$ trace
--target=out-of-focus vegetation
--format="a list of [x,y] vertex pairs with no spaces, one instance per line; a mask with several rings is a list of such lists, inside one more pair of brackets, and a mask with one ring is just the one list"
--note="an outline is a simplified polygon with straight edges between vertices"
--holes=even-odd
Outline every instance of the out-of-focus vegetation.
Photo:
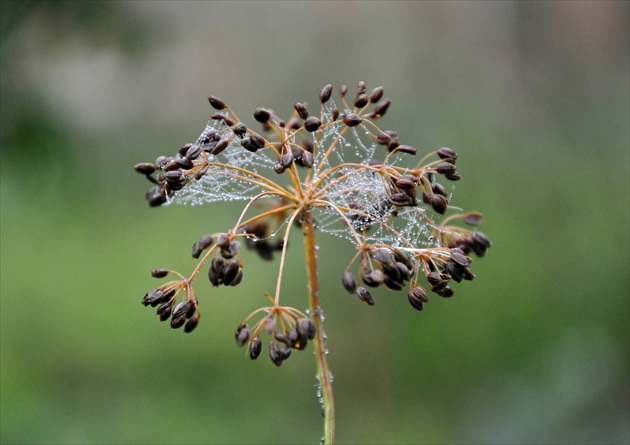
[[[322,290],[338,414],[339,443],[629,443],[629,54],[628,2],[222,2],[1,2],[1,8],[1,343],[1,443],[315,443],[321,435],[312,354],[304,351],[278,370],[267,360],[252,362],[233,343],[234,328],[272,286],[277,266],[246,253],[245,281],[236,289],[199,288],[204,321],[191,336],[167,329],[139,301],[155,280],[148,275],[154,266],[191,270],[190,247],[203,233],[224,229],[237,216],[232,205],[149,209],[142,198],[148,183],[131,169],[134,164],[152,159],[196,138],[210,112],[205,96],[217,93],[243,116],[263,105],[287,115],[296,100],[314,103],[324,83],[382,85],[394,104],[382,122],[397,129],[401,139],[426,151],[447,145],[459,151],[458,171],[465,177],[454,189],[453,205],[482,211],[494,245],[486,258],[475,261],[476,281],[458,287],[452,300],[432,300],[423,314],[415,312],[401,296],[382,292],[373,308],[344,293],[339,278],[351,249],[324,235],[320,239]],[[300,240],[296,235],[284,295],[299,309],[307,307]]]

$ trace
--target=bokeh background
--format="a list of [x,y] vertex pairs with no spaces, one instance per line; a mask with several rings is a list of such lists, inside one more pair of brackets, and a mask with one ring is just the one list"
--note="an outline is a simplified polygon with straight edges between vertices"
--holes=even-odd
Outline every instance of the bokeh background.
[[[205,320],[191,336],[172,331],[139,301],[155,283],[148,271],[159,266],[192,271],[189,248],[202,234],[226,228],[237,217],[238,205],[149,209],[142,197],[149,185],[131,166],[171,152],[197,137],[211,112],[205,96],[216,93],[243,116],[262,105],[289,114],[295,101],[315,102],[323,84],[383,86],[394,103],[382,124],[424,151],[447,145],[460,153],[459,169],[465,179],[455,185],[453,205],[485,213],[484,230],[495,242],[487,257],[475,262],[476,281],[458,286],[453,300],[434,299],[422,314],[413,310],[402,295],[380,292],[376,306],[365,306],[342,290],[339,277],[353,250],[324,235],[319,238],[322,290],[338,414],[338,441],[344,443],[629,443],[629,2],[40,2],[3,0],[1,4],[1,443],[147,444],[152,443],[317,443],[323,431],[315,391],[315,362],[310,350],[295,354],[279,369],[266,359],[252,362],[234,345],[233,332],[244,316],[264,303],[263,292],[273,288],[277,263],[261,263],[253,253],[245,252],[246,279],[237,289],[199,288]],[[307,308],[302,254],[296,237],[284,294],[286,304]]]

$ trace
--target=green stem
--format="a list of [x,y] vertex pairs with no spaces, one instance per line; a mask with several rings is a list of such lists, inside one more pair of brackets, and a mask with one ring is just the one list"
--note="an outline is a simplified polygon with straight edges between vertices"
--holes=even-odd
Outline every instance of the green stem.
[[305,240],[306,265],[308,273],[309,285],[309,296],[311,315],[317,327],[317,332],[315,340],[317,367],[317,372],[323,400],[324,430],[324,443],[331,445],[335,443],[335,414],[331,375],[328,364],[326,347],[324,335],[323,320],[320,304],[318,275],[314,229],[312,214],[305,212],[302,226],[304,230]]

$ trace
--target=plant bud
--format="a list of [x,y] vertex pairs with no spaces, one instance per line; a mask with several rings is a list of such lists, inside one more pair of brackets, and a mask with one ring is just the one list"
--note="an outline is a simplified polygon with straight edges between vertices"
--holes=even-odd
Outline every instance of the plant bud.
[[344,123],[349,127],[353,127],[358,125],[362,122],[362,118],[359,116],[353,113],[348,113],[350,114],[346,114],[343,120]]
[[235,125],[236,123],[234,120],[220,113],[216,113],[211,116],[211,119],[216,120],[220,120],[224,122],[227,126],[231,127]]
[[297,321],[296,327],[297,331],[300,335],[304,336],[310,340],[314,339],[317,332],[317,328],[315,323],[312,319],[308,318],[303,318]]
[[280,349],[278,345],[275,341],[271,341],[269,345],[269,353],[271,361],[277,366],[281,366],[282,362],[284,358],[283,354]]
[[237,330],[235,334],[235,338],[238,346],[240,347],[244,345],[249,339],[250,335],[250,331],[248,325],[246,324],[241,324]]
[[155,269],[151,271],[151,273],[152,277],[157,278],[162,278],[166,276],[169,272],[167,269]]
[[377,119],[383,116],[384,115],[391,104],[391,100],[389,99],[384,99],[383,101],[378,104],[377,105],[371,115],[372,118]]
[[180,315],[182,316],[172,318],[170,324],[171,328],[176,329],[180,328],[181,327],[185,324],[186,320],[186,319],[185,315]]
[[354,102],[354,106],[358,108],[362,108],[366,106],[369,102],[369,97],[365,94],[362,94],[358,95]]
[[220,99],[218,97],[214,96],[210,95],[212,96],[208,96],[208,100],[211,106],[217,110],[221,110],[226,108],[226,106],[224,102]]
[[306,108],[302,103],[298,102],[294,103],[294,108],[298,114],[301,119],[306,120],[308,117],[308,112]]
[[286,169],[287,168],[288,168],[293,164],[294,158],[292,154],[290,153],[284,153],[286,154],[282,155],[281,162],[282,167]]
[[387,264],[392,262],[392,255],[390,250],[385,248],[379,248],[374,252],[373,257],[376,260],[383,264]]
[[196,316],[191,317],[186,323],[184,327],[184,332],[189,333],[193,331],[197,326],[199,324],[200,318],[198,315],[194,315]]
[[453,150],[449,148],[445,147],[443,147],[437,150],[437,152],[438,156],[443,159],[450,159],[454,161],[458,158],[458,157],[457,153]]
[[374,305],[374,301],[373,298],[368,290],[360,286],[357,290],[357,294],[358,296],[361,300],[369,305]]
[[342,84],[340,88],[340,94],[343,99],[347,93],[347,85],[343,84]]
[[302,163],[305,167],[310,168],[313,166],[314,160],[312,153],[308,151],[304,151],[302,152],[301,161]]
[[177,305],[173,311],[173,318],[177,318],[181,316],[187,317],[186,316],[186,315],[191,305],[191,304],[188,300],[184,300]]
[[249,138],[252,145],[258,149],[264,148],[266,142],[264,138],[261,136],[257,134],[251,134],[251,131],[250,133],[250,138]]
[[349,272],[345,272],[342,278],[342,282],[345,289],[351,294],[355,293],[356,291],[357,284],[354,276]]
[[154,172],[157,168],[157,166],[153,164],[147,163],[141,163],[134,166],[134,169],[138,172],[142,174],[149,175]]
[[216,156],[226,149],[229,144],[229,139],[224,139],[220,141],[219,141],[210,152],[211,154]]
[[272,115],[266,110],[261,108],[257,108],[254,112],[253,116],[255,120],[263,124],[267,123]]
[[451,174],[456,172],[456,167],[454,164],[447,162],[439,162],[435,167],[436,171],[441,174]]
[[368,273],[363,275],[363,281],[367,286],[372,287],[377,287],[383,283],[384,277],[383,272],[379,269],[375,269]]
[[203,251],[212,245],[213,241],[213,237],[210,235],[205,235],[193,245],[192,250],[192,257],[196,259],[200,256]]
[[254,360],[258,358],[262,350],[262,342],[260,338],[259,337],[255,337],[250,343],[249,348],[249,353],[250,359]]
[[381,145],[385,145],[389,144],[392,140],[396,140],[397,142],[398,137],[397,133],[393,131],[389,130],[379,133],[376,137],[377,142]]
[[424,307],[424,303],[428,302],[428,298],[425,290],[421,287],[413,287],[408,293],[408,299],[413,308],[419,311],[422,311]]
[[409,145],[399,145],[394,148],[390,150],[404,153],[412,155],[416,155],[417,151],[418,150],[414,147]]
[[473,233],[473,237],[474,241],[486,248],[490,248],[492,244],[489,238],[483,233],[479,231],[477,231]]
[[447,208],[448,203],[446,198],[444,196],[435,194],[430,197],[430,204],[433,209],[438,213],[440,214],[444,214]]
[[321,123],[320,119],[314,116],[312,116],[307,119],[306,119],[304,123],[304,127],[307,131],[312,132],[314,132],[318,130],[321,125]]
[[321,91],[319,96],[321,104],[328,102],[331,96],[333,87],[332,84],[327,84]]
[[380,86],[373,89],[370,96],[370,101],[371,103],[375,103],[379,101],[382,97],[383,96],[384,88]]

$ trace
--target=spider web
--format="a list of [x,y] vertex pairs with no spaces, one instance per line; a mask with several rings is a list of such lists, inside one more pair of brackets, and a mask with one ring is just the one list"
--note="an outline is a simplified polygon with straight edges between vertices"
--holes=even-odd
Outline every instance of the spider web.
[[[346,240],[356,245],[355,233],[372,243],[382,243],[398,246],[426,244],[431,242],[430,231],[423,217],[427,209],[421,203],[419,207],[395,207],[389,204],[386,186],[379,174],[366,168],[371,163],[381,161],[387,154],[386,148],[378,145],[364,126],[348,127],[342,123],[343,114],[336,123],[327,125],[308,135],[314,139],[314,163],[310,184],[316,184],[320,181],[318,188],[326,188],[325,199],[341,210],[355,232],[349,229],[348,224],[332,206],[314,209],[314,217],[318,230]],[[202,205],[207,203],[251,200],[266,189],[243,179],[256,179],[253,175],[243,172],[248,171],[278,183],[286,179],[276,173],[274,168],[278,163],[278,157],[271,149],[266,148],[251,152],[243,148],[238,137],[232,137],[226,149],[218,155],[207,154],[211,163],[205,175],[176,193],[169,201],[189,205]],[[208,148],[207,135],[214,131],[222,133],[221,141],[234,135],[221,120],[210,120],[196,142],[202,148]],[[324,107],[322,117],[324,123],[330,122],[336,105],[331,99]],[[391,166],[400,160],[399,154],[395,154],[387,161]],[[304,181],[309,170],[298,167],[300,178]],[[337,167],[333,174],[323,174]],[[328,154],[328,148],[334,144],[334,149]],[[303,189],[309,187],[303,182]],[[348,163],[352,165],[336,167]],[[237,171],[233,168],[238,168],[245,171]]]

